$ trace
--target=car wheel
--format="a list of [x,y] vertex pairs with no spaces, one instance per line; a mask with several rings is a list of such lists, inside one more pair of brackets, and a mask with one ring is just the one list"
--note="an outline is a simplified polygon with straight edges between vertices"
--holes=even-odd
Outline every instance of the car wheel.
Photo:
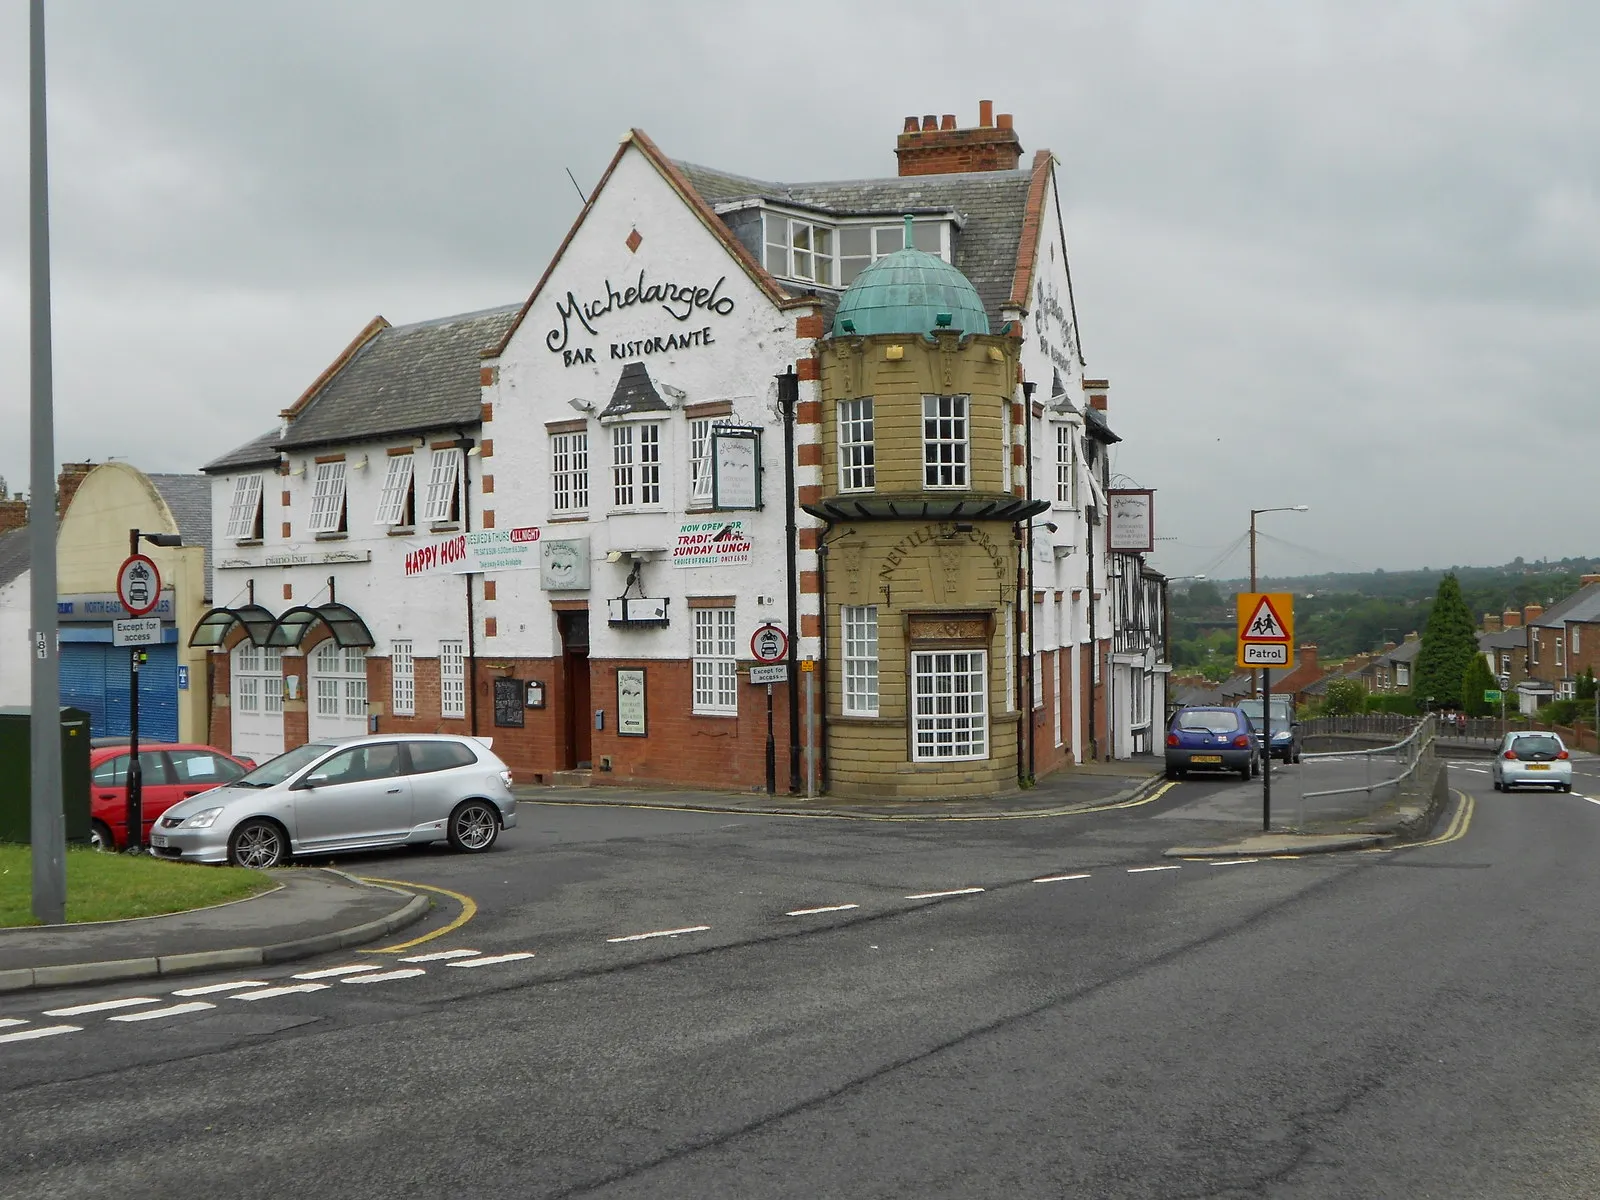
[[448,826],[448,836],[451,846],[458,851],[473,853],[485,852],[492,847],[497,838],[499,830],[499,817],[493,805],[484,800],[467,800],[458,805],[451,814]]
[[252,819],[239,824],[229,839],[229,860],[233,865],[255,869],[269,869],[280,865],[289,857],[288,838],[282,827],[267,819]]
[[1570,793],[1572,789],[1571,784],[1559,785],[1559,790],[1565,793]]
[[1251,778],[1254,772],[1254,760],[1238,769],[1241,780],[1248,782]]
[[1246,778],[1259,776],[1261,769],[1261,760],[1257,757],[1252,757],[1249,764],[1249,774]]
[[1492,780],[1493,791],[1500,792],[1504,790],[1504,786],[1499,779]]
[[116,848],[114,836],[109,826],[100,821],[96,820],[91,823],[89,842],[90,846],[97,851],[108,852],[115,852]]

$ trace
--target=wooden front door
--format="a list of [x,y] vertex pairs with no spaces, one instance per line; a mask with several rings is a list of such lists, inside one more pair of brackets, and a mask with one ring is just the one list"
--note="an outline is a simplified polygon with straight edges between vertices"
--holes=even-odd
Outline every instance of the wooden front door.
[[584,611],[559,612],[559,626],[563,644],[564,694],[566,698],[564,769],[589,769],[592,765],[592,719],[589,649],[588,613]]

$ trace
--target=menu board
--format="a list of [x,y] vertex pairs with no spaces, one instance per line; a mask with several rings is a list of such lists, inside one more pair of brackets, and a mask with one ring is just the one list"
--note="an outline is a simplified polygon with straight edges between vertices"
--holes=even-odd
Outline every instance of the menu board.
[[499,677],[493,680],[494,700],[494,724],[498,727],[524,727],[524,698],[525,690],[522,681],[513,678]]

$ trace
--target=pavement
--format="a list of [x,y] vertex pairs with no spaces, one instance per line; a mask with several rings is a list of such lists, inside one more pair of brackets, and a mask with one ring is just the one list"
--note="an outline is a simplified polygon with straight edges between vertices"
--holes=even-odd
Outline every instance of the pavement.
[[287,962],[377,940],[423,917],[430,905],[425,897],[387,886],[372,884],[328,868],[288,868],[271,873],[280,886],[260,896],[184,913],[122,921],[0,929],[0,993]]

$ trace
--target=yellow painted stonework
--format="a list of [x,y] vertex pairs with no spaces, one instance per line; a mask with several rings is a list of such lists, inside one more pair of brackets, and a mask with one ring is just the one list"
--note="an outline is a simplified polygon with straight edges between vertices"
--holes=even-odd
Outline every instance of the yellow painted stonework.
[[[1016,788],[1019,719],[1012,690],[1015,670],[1008,670],[1006,630],[1014,627],[1020,545],[1012,522],[916,517],[839,521],[828,535],[823,603],[830,664],[827,681],[829,787],[838,796],[958,797],[990,794]],[[831,339],[823,351],[822,493],[824,500],[840,495],[835,409],[839,400],[873,397],[875,485],[870,491],[850,491],[849,498],[895,499],[901,511],[919,512],[917,501],[1009,496],[1011,476],[1007,468],[1016,364],[1015,343],[1006,338],[941,334],[934,339],[892,335]],[[917,762],[912,760],[911,655],[917,651],[984,649],[988,657],[988,753],[984,759]],[[968,396],[968,487],[927,489],[923,484],[923,396]],[[877,606],[878,715],[844,715],[844,652],[841,606]]]
[[[96,466],[82,480],[60,524],[57,540],[58,595],[115,592],[117,569],[129,553],[129,529],[160,533],[179,533],[178,525],[165,501],[144,474],[126,463],[112,462]],[[144,544],[140,550],[156,563],[164,587],[174,590],[175,624],[180,633],[176,662],[189,668],[190,688],[178,693],[179,736],[182,741],[204,743],[207,739],[206,653],[189,647],[182,631],[191,630],[207,609],[203,546],[163,548]]]

